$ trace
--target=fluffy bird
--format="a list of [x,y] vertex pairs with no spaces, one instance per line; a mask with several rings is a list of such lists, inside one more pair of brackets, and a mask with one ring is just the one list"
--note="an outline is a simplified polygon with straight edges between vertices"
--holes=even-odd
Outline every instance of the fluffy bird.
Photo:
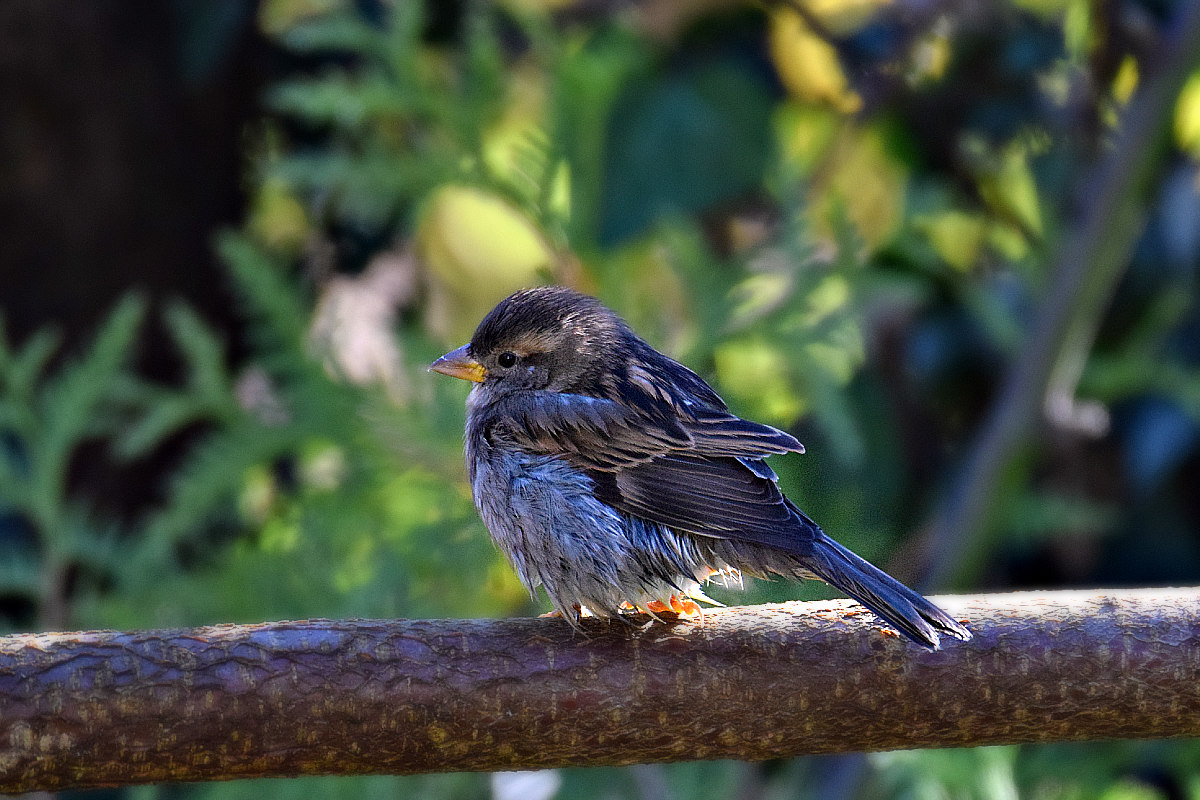
[[786,431],[738,418],[700,376],[646,344],[620,317],[593,298],[562,287],[545,287],[519,291],[501,302],[481,321],[470,342],[433,362],[431,370],[475,383],[467,399],[465,452],[474,501],[493,538],[530,592],[543,585],[556,611],[576,626],[582,612],[610,618],[630,609],[695,615],[707,580],[740,581],[741,574],[818,578],[849,594],[915,643],[937,650],[943,635],[966,641],[971,633],[940,608],[833,540],[780,491],[765,456],[805,451]]

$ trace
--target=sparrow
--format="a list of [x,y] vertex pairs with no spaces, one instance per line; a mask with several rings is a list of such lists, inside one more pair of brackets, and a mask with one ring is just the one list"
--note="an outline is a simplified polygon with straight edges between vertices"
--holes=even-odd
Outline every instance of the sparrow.
[[830,538],[778,489],[778,477],[764,457],[805,450],[798,440],[780,429],[738,418],[699,375],[646,344],[618,315],[593,298],[567,288],[543,287],[519,291],[498,304],[480,323],[469,343],[435,360],[430,370],[475,383],[466,400],[465,456],[475,504],[497,546],[507,555],[531,596],[540,584],[558,613],[578,628],[583,613],[612,618],[632,610],[690,616],[702,614],[696,600],[711,602],[701,588],[708,581],[740,584],[742,574],[763,577],[770,574],[825,581],[861,603],[913,642],[936,651],[942,636],[968,641],[971,632],[937,606]]

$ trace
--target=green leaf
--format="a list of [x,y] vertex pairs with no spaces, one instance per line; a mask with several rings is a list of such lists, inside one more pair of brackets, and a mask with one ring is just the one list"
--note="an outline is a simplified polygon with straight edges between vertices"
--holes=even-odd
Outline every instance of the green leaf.
[[149,404],[146,411],[128,428],[116,431],[113,449],[117,456],[125,460],[131,460],[149,453],[166,438],[178,430],[204,416],[205,405],[187,396],[163,392],[155,403]]
[[197,401],[213,410],[237,410],[233,395],[233,385],[227,369],[224,343],[194,310],[180,300],[169,304],[165,313],[166,326],[176,346],[184,358],[187,369],[187,383],[190,391]]
[[332,72],[320,78],[282,83],[267,94],[267,104],[277,111],[297,117],[317,125],[335,125],[346,130],[377,122],[397,121],[409,116],[428,116],[437,106],[427,94],[414,91],[410,88],[397,85],[379,74],[351,75],[340,72]]
[[50,359],[61,343],[61,333],[53,328],[42,328],[31,336],[22,348],[7,358],[4,370],[0,373],[6,393],[13,398],[27,402],[32,400],[36,386],[40,380]]
[[358,16],[350,13],[338,13],[306,20],[284,31],[279,37],[283,44],[290,49],[300,53],[317,53],[342,51],[374,53],[383,53],[383,39],[377,29],[371,26]]
[[58,532],[58,512],[63,503],[67,470],[71,453],[82,441],[105,432],[99,423],[103,418],[101,406],[111,393],[124,364],[130,354],[134,338],[145,312],[146,302],[139,294],[129,294],[123,298],[109,316],[85,356],[69,363],[45,383],[40,393],[40,434],[27,440],[31,465],[31,504],[39,526],[48,537]]
[[295,350],[304,338],[307,315],[293,287],[284,280],[283,268],[266,252],[241,235],[226,232],[218,240],[218,250],[235,281],[239,298],[254,325],[253,332],[260,345],[270,350]]

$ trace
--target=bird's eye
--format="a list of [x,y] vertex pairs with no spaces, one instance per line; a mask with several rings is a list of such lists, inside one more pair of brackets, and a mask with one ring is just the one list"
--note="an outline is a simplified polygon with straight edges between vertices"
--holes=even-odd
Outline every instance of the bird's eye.
[[505,351],[500,354],[497,359],[497,363],[503,368],[508,368],[513,366],[517,362],[517,357],[515,353],[509,351]]

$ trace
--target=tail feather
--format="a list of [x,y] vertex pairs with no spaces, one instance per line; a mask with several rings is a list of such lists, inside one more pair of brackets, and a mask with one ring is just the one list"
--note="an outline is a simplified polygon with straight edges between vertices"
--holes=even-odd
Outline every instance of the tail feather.
[[971,639],[969,630],[921,595],[823,534],[819,532],[813,543],[812,559],[805,566],[815,575],[844,592],[865,606],[913,641],[932,650],[940,649],[940,636],[945,635],[964,641]]

